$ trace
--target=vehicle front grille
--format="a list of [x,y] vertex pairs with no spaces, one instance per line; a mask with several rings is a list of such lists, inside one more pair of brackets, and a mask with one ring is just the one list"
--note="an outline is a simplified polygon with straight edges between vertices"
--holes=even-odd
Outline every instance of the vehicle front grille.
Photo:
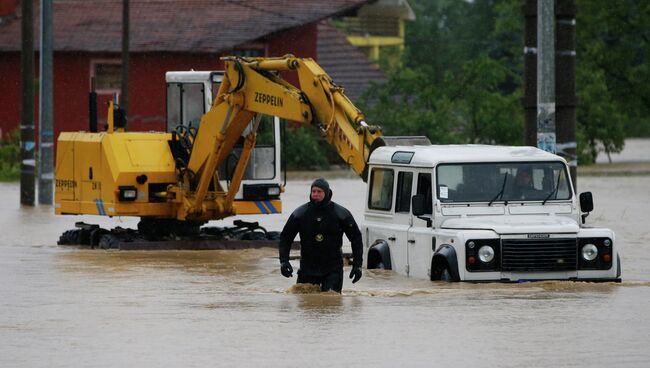
[[502,271],[568,271],[577,269],[577,240],[574,238],[565,238],[561,239],[502,239]]

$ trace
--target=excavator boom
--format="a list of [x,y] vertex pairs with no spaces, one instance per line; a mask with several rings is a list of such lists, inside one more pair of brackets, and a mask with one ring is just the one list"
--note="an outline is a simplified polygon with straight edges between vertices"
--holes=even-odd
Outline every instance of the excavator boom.
[[[372,150],[389,142],[379,127],[368,125],[363,114],[313,59],[287,56],[267,58],[224,57],[224,74],[216,72],[179,72],[169,76],[173,81],[168,83],[168,96],[179,96],[181,102],[196,91],[205,91],[201,99],[210,104],[196,127],[187,112],[196,108],[196,103],[181,107],[168,116],[168,129],[180,118],[180,125],[171,133],[146,133],[124,132],[117,123],[114,130],[112,115],[106,132],[86,132],[64,133],[59,137],[56,172],[55,212],[59,214],[95,214],[111,216],[140,216],[139,230],[147,238],[196,232],[206,222],[230,217],[242,210],[246,213],[277,213],[281,211],[280,193],[284,188],[277,182],[279,175],[273,173],[274,183],[256,184],[246,179],[245,173],[249,171],[249,159],[255,155],[258,129],[265,124],[264,115],[314,127],[356,173],[366,180],[367,162]],[[86,238],[104,234],[96,228],[84,227]],[[295,86],[280,76],[286,73],[295,73],[298,82]],[[213,84],[214,78],[220,79],[215,99],[209,99]],[[276,152],[269,161],[278,166],[279,151],[276,146]],[[429,143],[406,138],[398,143]],[[202,85],[195,82],[202,77],[211,80]],[[195,78],[187,84],[179,83],[185,78]],[[243,200],[240,189],[243,185]]]
[[[334,147],[342,159],[358,174],[363,176],[372,144],[381,134],[381,128],[366,125],[364,116],[345,95],[343,88],[337,86],[319,65],[311,59],[289,55],[278,58],[252,58],[230,57],[224,58],[225,69],[222,83],[210,111],[203,116],[196,138],[188,168],[197,179],[195,192],[185,196],[184,207],[178,212],[181,219],[199,217],[206,211],[211,212],[210,219],[232,214],[232,196],[225,192],[218,196],[218,205],[213,212],[203,206],[216,168],[224,161],[239,137],[246,136],[246,144],[237,168],[246,166],[246,152],[254,147],[256,125],[245,135],[245,130],[251,126],[251,122],[256,114],[269,115],[316,127],[328,143]],[[299,87],[294,86],[277,76],[280,71],[291,71],[298,74]],[[241,171],[236,169],[229,191],[236,190],[240,179],[237,174]]]

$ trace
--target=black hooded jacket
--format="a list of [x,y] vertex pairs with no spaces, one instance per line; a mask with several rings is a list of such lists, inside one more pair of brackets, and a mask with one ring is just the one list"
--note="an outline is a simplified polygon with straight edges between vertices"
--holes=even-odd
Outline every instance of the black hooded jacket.
[[345,208],[331,201],[332,191],[328,190],[326,196],[323,201],[319,203],[311,201],[299,207],[291,214],[280,235],[279,252],[280,262],[289,261],[290,248],[296,234],[300,234],[301,253],[300,272],[305,275],[322,276],[343,267],[342,250],[342,237],[344,233],[350,241],[353,253],[353,267],[362,267],[362,240],[360,231],[351,213]]

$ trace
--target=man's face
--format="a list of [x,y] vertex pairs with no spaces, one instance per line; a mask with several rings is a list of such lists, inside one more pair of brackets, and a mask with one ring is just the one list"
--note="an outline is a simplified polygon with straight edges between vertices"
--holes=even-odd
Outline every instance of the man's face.
[[325,198],[325,194],[324,190],[318,187],[315,186],[311,188],[311,197],[312,201],[317,202],[321,202]]

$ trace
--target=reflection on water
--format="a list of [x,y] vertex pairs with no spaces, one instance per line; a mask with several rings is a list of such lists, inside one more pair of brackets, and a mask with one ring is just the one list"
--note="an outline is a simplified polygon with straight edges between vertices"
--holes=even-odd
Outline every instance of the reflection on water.
[[315,284],[295,284],[290,287],[287,291],[287,293],[294,294],[333,294],[340,295],[337,293],[332,291],[324,292],[320,292],[320,286]]
[[[295,285],[296,278],[281,277],[276,249],[197,251],[110,251],[69,248],[54,245],[60,233],[77,221],[94,222],[92,217],[55,217],[47,207],[22,208],[17,205],[18,185],[0,183],[0,201],[10,204],[0,209],[3,236],[0,246],[0,367],[136,366],[140,367],[269,366],[456,366],[535,367],[565,366],[584,367],[643,367],[650,361],[650,315],[646,312],[650,301],[650,231],[647,214],[650,177],[616,178],[580,178],[581,190],[593,190],[597,207],[587,223],[612,227],[617,233],[617,242],[624,244],[622,284],[551,281],[513,284],[454,284],[407,278],[384,270],[365,270],[362,280],[354,285],[345,277],[342,294],[321,292],[316,285]],[[364,184],[360,180],[331,179],[335,200],[345,204],[360,220]],[[289,213],[306,199],[310,181],[290,182],[284,206],[285,214],[256,219],[263,222],[269,230],[279,230]],[[135,227],[133,219],[100,219],[102,226]]]

